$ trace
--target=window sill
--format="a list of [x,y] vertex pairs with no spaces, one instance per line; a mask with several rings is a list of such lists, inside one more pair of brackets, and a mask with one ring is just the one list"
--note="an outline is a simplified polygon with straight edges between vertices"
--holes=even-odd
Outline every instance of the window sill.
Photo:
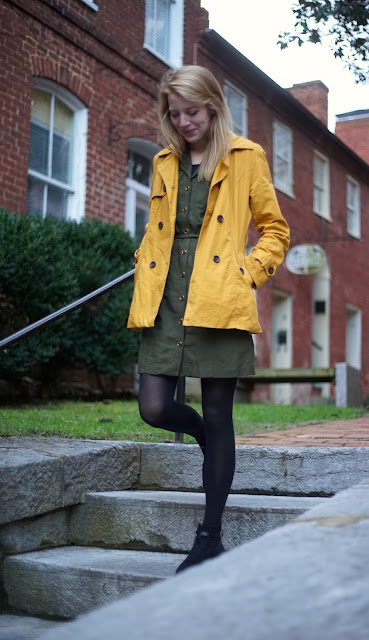
[[348,230],[347,231],[348,235],[353,239],[360,241],[362,240],[361,234],[359,233],[352,232]]
[[327,221],[328,222],[332,222],[332,219],[330,215],[328,215],[314,211],[313,212],[314,214]]
[[154,49],[148,45],[144,43],[143,48],[150,52],[151,54],[160,60],[169,67],[174,68],[180,67],[182,63],[180,62],[174,62],[174,61],[167,58],[162,55]]
[[291,198],[291,199],[295,199],[296,198],[295,194],[291,191],[285,188],[274,183],[274,185],[275,189],[287,196]]
[[81,0],[81,1],[93,10],[97,12],[99,9],[98,5],[94,2],[91,0]]

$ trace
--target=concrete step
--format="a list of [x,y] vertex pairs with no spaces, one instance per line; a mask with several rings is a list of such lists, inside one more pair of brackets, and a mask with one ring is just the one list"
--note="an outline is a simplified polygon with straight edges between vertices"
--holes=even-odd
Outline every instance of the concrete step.
[[[72,508],[70,525],[72,542],[79,545],[167,552],[188,552],[192,546],[197,525],[202,519],[204,511],[205,497],[202,493],[167,491],[119,491],[117,492],[89,493],[85,495],[85,503]],[[229,549],[257,537],[285,523],[328,498],[250,495],[232,494],[228,498],[223,521],[224,546]]]
[[71,546],[10,556],[4,560],[4,588],[7,595],[8,605],[17,611],[31,615],[56,619],[69,619],[130,594],[153,583],[174,575],[177,567],[185,556],[178,554],[118,550]]
[[22,615],[4,614],[0,614],[0,640],[37,640],[41,634],[48,630],[56,629],[56,627],[67,623],[65,622],[48,620]]

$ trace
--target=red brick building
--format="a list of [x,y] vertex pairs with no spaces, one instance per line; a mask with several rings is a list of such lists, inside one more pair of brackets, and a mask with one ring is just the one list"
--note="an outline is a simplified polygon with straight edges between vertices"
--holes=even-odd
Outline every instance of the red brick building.
[[[363,130],[354,141],[355,126],[347,127],[341,114],[336,137],[327,128],[328,89],[320,81],[293,86],[289,91],[280,87],[215,32],[208,29],[208,17],[199,0],[139,0],[4,0],[0,0],[0,143],[0,207],[22,214],[35,212],[79,220],[90,216],[121,224],[133,234],[141,234],[147,218],[152,155],[161,147],[156,107],[157,83],[169,65],[199,64],[210,68],[223,86],[236,131],[260,143],[267,153],[280,206],[291,227],[291,248],[304,244],[317,245],[326,251],[327,263],[315,275],[292,274],[284,263],[273,280],[256,294],[264,333],[256,338],[257,367],[327,367],[345,361],[362,371],[361,396],[369,394],[369,303],[366,280],[369,264],[367,244],[369,205],[369,171],[367,145],[359,143],[369,131],[368,117],[359,119]],[[331,397],[335,390],[329,385],[261,386],[254,396],[279,402],[309,402],[313,396]],[[249,245],[257,240],[251,233]]]

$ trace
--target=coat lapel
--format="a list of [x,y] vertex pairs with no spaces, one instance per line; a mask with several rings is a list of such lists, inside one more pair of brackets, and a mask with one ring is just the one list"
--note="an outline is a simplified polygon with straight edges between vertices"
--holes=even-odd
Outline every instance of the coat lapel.
[[158,165],[158,171],[164,183],[168,199],[170,217],[175,219],[176,213],[176,204],[178,188],[178,178],[179,160],[173,153],[169,152]]

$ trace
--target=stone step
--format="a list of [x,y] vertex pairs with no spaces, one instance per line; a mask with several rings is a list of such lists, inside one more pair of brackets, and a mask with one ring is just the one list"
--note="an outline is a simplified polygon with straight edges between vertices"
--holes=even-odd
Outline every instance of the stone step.
[[70,546],[10,556],[4,560],[4,589],[7,595],[8,605],[17,611],[25,613],[29,615],[55,619],[68,619],[133,593],[146,586],[174,575],[177,567],[185,556],[176,554],[80,547]]
[[58,626],[68,623],[65,621],[54,621],[23,615],[5,614],[0,612],[0,640],[36,640],[46,630],[50,631]]
[[[148,550],[167,552],[188,552],[192,546],[197,525],[202,519],[204,511],[205,497],[202,493],[167,491],[118,491],[116,492],[88,493],[85,497],[85,503],[72,508],[70,524],[71,541],[75,544],[82,546],[106,547],[123,549]],[[287,522],[328,498],[272,496],[231,494],[228,498],[223,519],[224,546],[229,549],[257,537]]]

